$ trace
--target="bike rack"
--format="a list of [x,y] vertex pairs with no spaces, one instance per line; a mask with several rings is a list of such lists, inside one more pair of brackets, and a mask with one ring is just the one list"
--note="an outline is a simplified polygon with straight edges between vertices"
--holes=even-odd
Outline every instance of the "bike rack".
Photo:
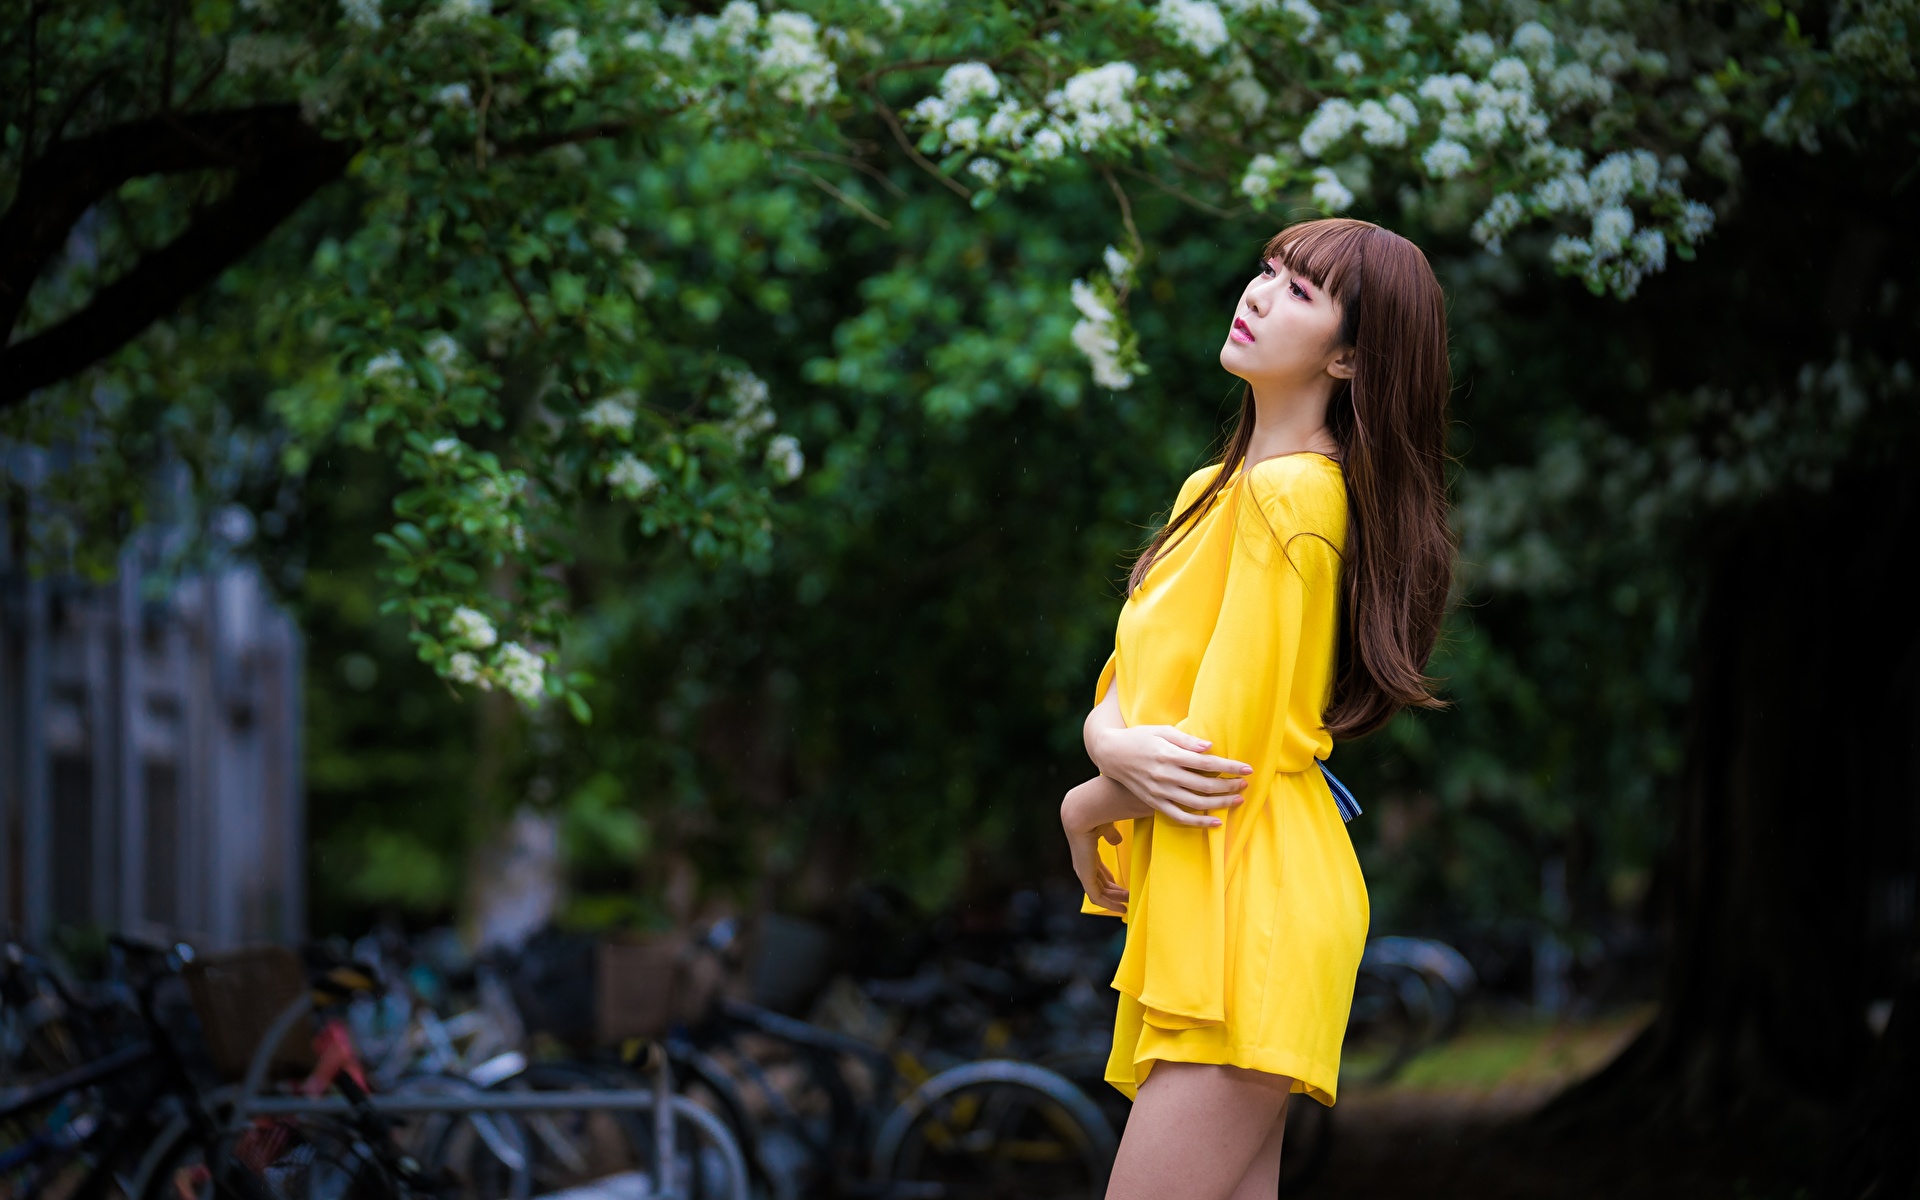
[[[364,1103],[376,1113],[397,1116],[448,1115],[484,1116],[589,1111],[654,1112],[655,1160],[654,1195],[662,1200],[677,1196],[671,1180],[672,1121],[678,1115],[698,1127],[721,1152],[736,1189],[731,1200],[747,1200],[749,1177],[744,1155],[733,1134],[715,1114],[671,1092],[671,1069],[663,1048],[659,1051],[655,1089],[588,1089],[560,1092],[478,1092],[463,1094],[371,1094]],[[355,1107],[343,1096],[274,1096],[261,1094],[274,1053],[285,1036],[313,1009],[312,996],[305,992],[279,1013],[255,1050],[231,1112],[236,1125],[256,1117],[352,1115]],[[656,1094],[667,1095],[667,1104],[656,1104]]]

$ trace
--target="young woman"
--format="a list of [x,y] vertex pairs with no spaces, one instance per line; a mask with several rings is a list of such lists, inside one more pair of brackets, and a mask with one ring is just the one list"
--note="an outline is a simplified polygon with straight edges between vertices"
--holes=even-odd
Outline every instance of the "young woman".
[[1321,764],[1336,741],[1373,732],[1404,705],[1436,706],[1425,671],[1449,588],[1452,556],[1445,490],[1445,412],[1450,383],[1443,295],[1423,254],[1407,240],[1369,223],[1342,219],[1295,224],[1272,239],[1235,312],[1219,361],[1247,384],[1238,423],[1220,462],[1188,478],[1166,524],[1134,564],[1112,656],[1100,677],[1084,739],[1100,775],[1068,793],[1061,812],[1090,910],[1124,916],[1129,928],[1114,987],[1121,993],[1107,1080],[1136,1099],[1110,1184],[1108,1200],[1270,1200],[1276,1193],[1288,1094],[1334,1103],[1341,1046],[1370,912],[1363,879]]

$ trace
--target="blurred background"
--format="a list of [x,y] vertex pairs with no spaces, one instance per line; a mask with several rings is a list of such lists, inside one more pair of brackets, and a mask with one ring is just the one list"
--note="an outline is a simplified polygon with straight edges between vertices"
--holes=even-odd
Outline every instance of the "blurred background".
[[[998,1055],[1052,1064],[1120,1123],[1125,1104],[1098,1083],[1120,927],[1078,914],[1055,805],[1089,771],[1078,732],[1119,611],[1125,569],[1187,474],[1214,453],[1239,398],[1214,356],[1263,239],[1328,202],[1304,189],[1253,207],[1218,173],[1183,188],[1083,165],[971,204],[943,185],[875,93],[833,151],[860,167],[822,190],[751,142],[666,126],[557,171],[616,172],[643,212],[620,238],[645,248],[647,338],[747,366],[807,465],[763,497],[764,545],[715,554],[691,517],[636,518],[607,500],[580,499],[540,577],[567,615],[545,650],[572,696],[535,704],[462,684],[423,642],[392,532],[423,480],[412,451],[342,430],[350,369],[307,319],[348,292],[404,310],[406,277],[359,270],[400,189],[365,165],[319,181],[234,262],[174,296],[133,337],[7,401],[0,649],[0,914],[11,937],[77,981],[125,969],[119,934],[216,953],[275,944],[386,970],[444,1016],[508,997],[524,1054],[572,1056],[604,1033],[610,947],[675,935],[709,950],[736,1001],[911,1056],[928,1071]],[[1738,161],[1713,184],[1714,233],[1620,295],[1557,270],[1548,229],[1486,239],[1473,196],[1382,173],[1346,202],[1421,243],[1448,293],[1452,326],[1459,585],[1432,670],[1450,707],[1406,715],[1331,760],[1366,809],[1349,827],[1371,891],[1373,932],[1335,1124],[1299,1132],[1300,1190],[1322,1195],[1907,1195],[1915,1182],[1914,936],[1920,772],[1910,560],[1920,546],[1916,403],[1912,5],[1489,8],[1507,38],[1523,15],[1628,29],[1673,57],[1677,95],[1699,78],[1720,78]],[[83,306],[116,262],[184,227],[197,199],[139,190],[62,225],[16,344]],[[1089,380],[1066,282],[1111,255],[1125,228],[1141,249],[1115,278],[1143,369],[1119,388]],[[495,352],[493,418],[464,437],[508,463],[551,412],[537,337]],[[1772,94],[1738,99],[1740,72],[1815,80],[1803,129],[1764,132]],[[1834,38],[1872,18],[1889,34],[1850,69]],[[506,313],[448,317],[478,347]],[[473,586],[513,606],[512,559]],[[780,1186],[833,1195],[816,1163]],[[778,1147],[754,1167],[774,1190]],[[71,45],[112,39],[70,23]]]

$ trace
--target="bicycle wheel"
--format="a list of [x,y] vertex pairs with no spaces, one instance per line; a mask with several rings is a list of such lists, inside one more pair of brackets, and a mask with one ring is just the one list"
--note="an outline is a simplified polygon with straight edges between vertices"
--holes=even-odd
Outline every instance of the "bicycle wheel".
[[147,1175],[138,1200],[410,1200],[406,1191],[393,1179],[352,1129],[321,1119],[259,1121],[223,1139],[213,1150],[191,1137],[181,1137],[163,1152]]
[[1393,1077],[1420,1048],[1427,1021],[1428,1006],[1424,986],[1417,972],[1405,968],[1363,966],[1358,975],[1341,1054],[1341,1080],[1364,1084],[1384,1082]]
[[[650,1111],[578,1111],[518,1114],[513,1119],[524,1134],[525,1175],[537,1195],[584,1186],[614,1176],[655,1174],[654,1136]],[[672,1102],[674,1136],[670,1172],[678,1196],[691,1200],[747,1200],[749,1186],[746,1162],[738,1141],[718,1117],[677,1095]],[[510,1194],[510,1166],[482,1144],[478,1130],[468,1121],[448,1127],[429,1152],[428,1164],[460,1181],[460,1187],[488,1200]],[[618,1068],[575,1064],[539,1063],[493,1089],[503,1091],[647,1090],[634,1076]]]
[[1099,1200],[1104,1195],[1116,1148],[1115,1136],[1099,1108],[1063,1076],[1032,1064],[993,1060],[952,1068],[923,1084],[888,1116],[876,1140],[872,1164],[876,1182],[891,1185],[889,1196],[953,1200]]

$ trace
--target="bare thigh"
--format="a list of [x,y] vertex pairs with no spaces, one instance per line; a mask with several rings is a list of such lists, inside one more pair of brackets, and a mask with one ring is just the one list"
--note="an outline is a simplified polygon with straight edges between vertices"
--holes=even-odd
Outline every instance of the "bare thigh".
[[1292,1081],[1286,1077],[1218,1065],[1159,1062],[1139,1091],[1115,1163],[1106,1200],[1226,1200],[1262,1194],[1242,1187],[1256,1188],[1270,1157],[1273,1174],[1264,1194],[1271,1197],[1277,1184],[1280,1143],[1277,1131]]

